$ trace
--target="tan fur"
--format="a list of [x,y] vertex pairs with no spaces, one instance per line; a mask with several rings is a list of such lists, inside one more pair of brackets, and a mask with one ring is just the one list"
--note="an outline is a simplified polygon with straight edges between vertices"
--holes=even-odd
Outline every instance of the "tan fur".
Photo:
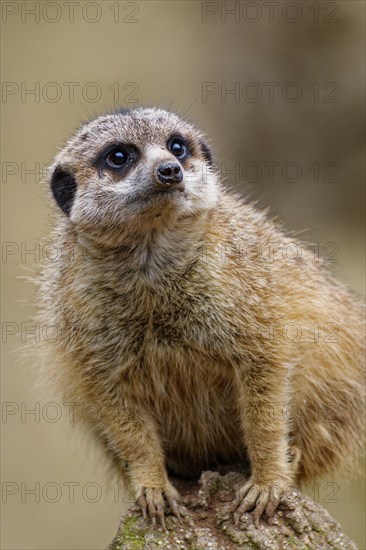
[[[238,511],[256,507],[258,514],[277,506],[276,488],[295,481],[307,482],[351,461],[360,447],[364,406],[364,323],[362,303],[341,284],[335,281],[305,247],[286,235],[261,212],[225,190],[203,156],[200,146],[203,137],[196,129],[173,114],[157,109],[141,109],[100,117],[81,128],[57,157],[50,173],[59,165],[74,173],[78,188],[69,218],[61,212],[51,240],[64,252],[44,271],[42,290],[44,323],[57,323],[62,335],[51,350],[53,371],[63,390],[63,399],[77,403],[80,411],[90,403],[97,405],[100,413],[92,428],[94,433],[136,494],[161,506],[161,497],[150,497],[147,488],[161,489],[168,497],[175,494],[167,479],[167,466],[177,474],[194,475],[216,464],[250,460],[252,479],[243,495],[248,498]],[[152,170],[158,161],[175,158],[166,148],[166,140],[177,131],[191,140],[192,154],[184,168],[185,192],[144,202],[152,186]],[[135,143],[143,157],[124,179],[95,168],[91,162],[107,143]],[[297,260],[289,261],[283,251],[291,242],[301,247]],[[290,447],[301,452],[297,470],[291,466]],[[301,336],[298,341],[285,331],[300,326]],[[267,254],[269,243],[274,243],[274,258]]]

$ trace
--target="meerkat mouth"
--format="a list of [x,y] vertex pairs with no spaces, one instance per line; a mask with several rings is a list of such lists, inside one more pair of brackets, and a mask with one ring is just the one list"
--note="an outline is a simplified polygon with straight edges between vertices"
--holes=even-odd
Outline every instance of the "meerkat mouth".
[[175,191],[183,192],[185,190],[185,186],[183,182],[181,182],[170,186],[168,185],[165,187],[156,187],[153,192],[153,194],[159,193],[160,194],[164,194],[171,193]]
[[178,196],[186,190],[184,184],[180,184],[173,187],[168,188],[164,189],[165,188],[157,188],[150,192],[146,197],[147,200],[151,199],[152,200],[169,200],[167,201],[175,200]]
[[171,188],[173,189],[157,189],[151,190],[142,196],[140,196],[138,201],[134,201],[135,206],[139,209],[139,214],[147,215],[150,213],[154,212],[160,215],[164,214],[164,211],[173,209],[177,207],[181,196],[186,197],[186,189]]
[[166,189],[157,189],[152,192],[153,197],[154,196],[158,195],[159,196],[171,196],[176,193],[175,192],[179,191],[179,193],[182,193],[185,189],[183,185],[182,188]]

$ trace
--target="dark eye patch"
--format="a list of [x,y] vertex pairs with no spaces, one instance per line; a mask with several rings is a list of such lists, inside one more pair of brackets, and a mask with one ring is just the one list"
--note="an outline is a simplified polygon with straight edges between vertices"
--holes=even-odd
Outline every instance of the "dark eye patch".
[[98,156],[94,162],[93,165],[100,170],[107,170],[121,174],[122,174],[129,170],[140,158],[140,152],[134,145],[130,144],[116,143],[117,144],[112,144],[103,150]]
[[192,152],[191,147],[189,141],[179,134],[174,134],[167,140],[166,144],[167,148],[176,158],[182,162],[184,162],[188,157],[192,156]]
[[120,146],[117,146],[111,150],[108,154],[105,159],[106,163],[109,168],[113,170],[117,170],[124,166],[124,165],[130,161],[130,156],[128,152],[125,148]]

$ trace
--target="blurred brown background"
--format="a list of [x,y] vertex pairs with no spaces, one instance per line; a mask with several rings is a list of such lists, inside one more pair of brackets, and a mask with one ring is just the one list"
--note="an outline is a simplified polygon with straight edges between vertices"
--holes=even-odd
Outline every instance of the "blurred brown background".
[[[122,105],[159,105],[177,110],[198,123],[210,138],[220,167],[230,186],[236,187],[283,220],[285,227],[318,244],[320,254],[331,257],[330,268],[356,292],[364,294],[364,87],[365,5],[364,1],[310,2],[127,2],[106,0],[101,2],[2,2],[2,209],[3,279],[2,444],[3,515],[2,544],[3,549],[104,549],[116,530],[120,513],[124,506],[123,497],[106,481],[99,457],[71,432],[65,408],[61,412],[39,382],[37,360],[29,359],[26,346],[33,340],[30,321],[34,310],[31,286],[21,278],[36,272],[42,250],[34,247],[48,232],[49,214],[45,190],[35,171],[49,162],[69,133],[85,119]],[[339,477],[310,487],[309,494],[328,508],[362,549],[366,547],[364,523],[365,501],[363,480],[357,478],[349,486]]]

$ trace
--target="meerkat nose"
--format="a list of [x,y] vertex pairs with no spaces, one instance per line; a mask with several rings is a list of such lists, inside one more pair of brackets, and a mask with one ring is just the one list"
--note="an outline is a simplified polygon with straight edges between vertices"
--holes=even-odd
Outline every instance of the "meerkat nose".
[[181,166],[175,162],[170,161],[168,162],[164,162],[157,166],[155,173],[155,179],[157,184],[160,188],[171,189],[177,188],[182,191],[184,190],[184,185],[182,184],[183,176],[183,172]]

